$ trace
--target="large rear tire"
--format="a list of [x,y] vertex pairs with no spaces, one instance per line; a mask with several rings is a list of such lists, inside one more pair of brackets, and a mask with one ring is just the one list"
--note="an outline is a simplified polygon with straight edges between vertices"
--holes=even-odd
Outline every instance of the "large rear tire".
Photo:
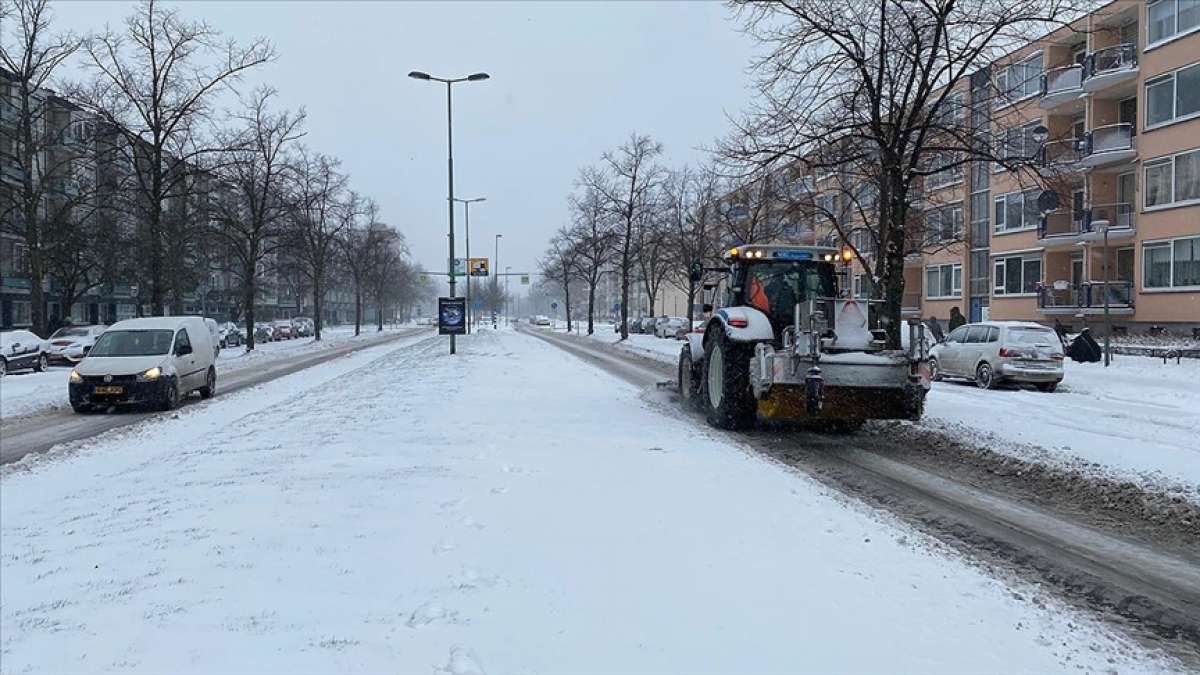
[[178,382],[173,378],[166,382],[160,402],[160,409],[164,411],[170,411],[175,409],[179,404],[180,398]]
[[748,428],[756,422],[756,403],[751,390],[750,375],[750,363],[753,352],[751,345],[731,342],[722,332],[718,331],[706,342],[705,371],[702,380],[701,400],[705,408],[708,423],[720,429],[735,430]]
[[689,409],[698,407],[701,395],[701,374],[700,370],[693,361],[690,345],[685,345],[681,351],[677,369],[677,378],[681,401],[684,407]]

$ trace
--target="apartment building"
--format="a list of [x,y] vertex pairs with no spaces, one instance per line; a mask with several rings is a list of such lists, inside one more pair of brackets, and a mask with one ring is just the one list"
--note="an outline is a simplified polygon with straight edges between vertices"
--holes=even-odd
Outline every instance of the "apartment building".
[[[53,141],[40,143],[36,179],[54,182],[46,192],[46,211],[77,197],[81,185],[96,189],[85,209],[111,237],[98,237],[99,241],[125,242],[136,229],[135,216],[121,207],[120,191],[134,171],[132,160],[138,153],[128,147],[125,135],[106,127],[76,104],[49,91],[40,92],[36,102],[45,109],[37,117],[37,133]],[[22,165],[16,158],[17,86],[8,72],[0,70],[0,331],[32,326],[32,282],[30,278],[23,215],[9,207],[24,178]],[[99,284],[89,283],[86,291],[67,309],[61,302],[64,280],[47,273],[43,283],[46,318],[70,321],[76,324],[106,324],[150,313],[145,291],[132,280],[119,278],[117,262],[133,255],[129,250],[100,251],[101,268],[90,272],[105,281]],[[236,278],[226,261],[210,260],[209,268],[195,275],[199,282],[181,292],[180,303],[185,314],[207,315],[222,321],[240,313],[241,299]],[[291,275],[279,273],[276,265],[266,265],[259,284],[257,319],[266,320],[312,314],[310,292]],[[353,292],[333,282],[322,308],[326,322],[340,323],[353,319]],[[204,208],[202,204],[169,199],[164,208],[177,217],[187,217],[186,210]]]
[[[1099,329],[1106,304],[1115,333],[1167,331],[1187,335],[1200,332],[1200,4],[1186,0],[1115,0],[1067,27],[1022,46],[967,78],[948,98],[945,114],[991,139],[991,158],[1028,158],[1033,161],[944,162],[946,169],[925,177],[915,209],[924,220],[923,231],[908,243],[905,272],[904,316],[946,320],[954,306],[971,319],[1027,320]],[[847,198],[845,184],[828,173],[791,178],[790,183],[813,195],[814,211],[836,215],[851,242],[844,241],[818,218],[799,217],[794,233],[799,241],[838,246],[850,243],[871,263],[870,237],[857,238],[856,213],[836,200]],[[846,265],[845,278],[855,296],[870,296],[858,259]],[[1057,208],[1045,213],[1039,199],[1045,191],[1057,196]]]

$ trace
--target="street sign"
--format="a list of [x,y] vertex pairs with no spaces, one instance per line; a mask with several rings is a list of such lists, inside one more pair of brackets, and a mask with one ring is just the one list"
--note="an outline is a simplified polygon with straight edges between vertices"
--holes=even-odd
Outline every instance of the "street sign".
[[551,309],[556,311],[558,308],[558,303],[556,302],[552,302],[551,305]]
[[459,335],[466,333],[465,327],[466,307],[465,298],[459,297],[438,297],[438,321],[439,335]]
[[521,275],[520,280],[521,285],[529,285],[530,283],[530,276],[528,275]]
[[473,277],[485,277],[489,276],[488,266],[489,266],[488,258],[484,257],[485,258],[469,258],[469,274]]
[[476,300],[471,304],[473,304],[473,308],[476,310],[481,310],[483,307],[483,302],[480,300]]
[[449,269],[453,271],[453,276],[466,276],[468,269],[468,263],[466,259],[462,258],[452,258],[450,260]]
[[612,310],[615,314],[620,312],[621,305],[619,302],[615,302],[613,306]]

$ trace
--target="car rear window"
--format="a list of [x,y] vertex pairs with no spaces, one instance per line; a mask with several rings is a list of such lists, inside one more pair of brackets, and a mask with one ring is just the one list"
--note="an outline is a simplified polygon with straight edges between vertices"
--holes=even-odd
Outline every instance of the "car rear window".
[[1007,342],[1018,344],[1040,344],[1053,345],[1059,342],[1054,332],[1048,329],[1030,328],[1008,328]]
[[89,334],[89,328],[76,328],[62,328],[55,332],[51,337],[51,339],[55,338],[70,337],[83,337]]

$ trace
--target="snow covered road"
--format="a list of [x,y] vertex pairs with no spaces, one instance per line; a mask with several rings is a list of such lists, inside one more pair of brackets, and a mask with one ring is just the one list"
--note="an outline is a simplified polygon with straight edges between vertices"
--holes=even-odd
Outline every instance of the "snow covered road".
[[923,537],[835,496],[816,483],[717,439],[634,388],[528,336],[482,331],[460,341],[460,354],[450,358],[441,339],[372,349],[108,435],[78,454],[0,478],[0,648],[3,670],[173,672],[778,672],[782,671],[1059,672],[1069,669],[1157,673],[1173,667],[1028,587],[1011,587],[925,543]]

